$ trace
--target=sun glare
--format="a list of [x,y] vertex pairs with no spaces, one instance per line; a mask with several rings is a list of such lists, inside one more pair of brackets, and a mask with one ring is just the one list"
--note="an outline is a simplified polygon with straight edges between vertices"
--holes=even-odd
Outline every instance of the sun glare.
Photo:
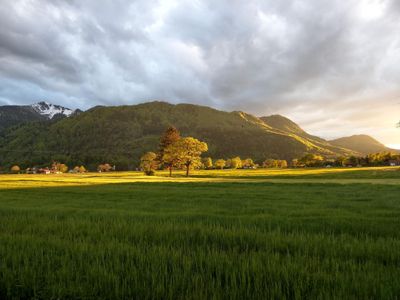
[[387,145],[386,146],[392,149],[400,150],[400,144],[389,144]]
[[385,9],[385,5],[384,1],[380,0],[362,0],[358,8],[358,16],[362,19],[368,21],[378,19],[383,15]]

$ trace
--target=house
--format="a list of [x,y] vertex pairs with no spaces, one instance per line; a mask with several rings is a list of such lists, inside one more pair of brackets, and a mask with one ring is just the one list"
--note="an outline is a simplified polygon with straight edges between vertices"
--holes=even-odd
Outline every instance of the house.
[[400,161],[396,160],[391,160],[387,163],[389,163],[389,166],[400,166]]

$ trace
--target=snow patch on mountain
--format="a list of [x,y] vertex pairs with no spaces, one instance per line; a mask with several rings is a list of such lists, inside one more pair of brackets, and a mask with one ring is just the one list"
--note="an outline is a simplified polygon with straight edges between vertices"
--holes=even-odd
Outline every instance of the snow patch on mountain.
[[71,116],[74,112],[73,110],[57,105],[55,105],[45,101],[41,101],[41,102],[36,103],[31,106],[35,111],[42,115],[48,117],[46,118],[51,119],[56,115],[61,114],[67,117]]

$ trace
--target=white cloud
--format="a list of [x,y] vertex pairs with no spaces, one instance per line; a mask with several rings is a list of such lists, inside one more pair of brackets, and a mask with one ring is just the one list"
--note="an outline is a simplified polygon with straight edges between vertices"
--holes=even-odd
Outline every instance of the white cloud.
[[82,1],[15,0],[2,3],[0,7],[0,103],[27,104],[43,99],[69,106],[85,108],[100,104],[112,105],[134,103],[155,99],[202,104],[228,110],[244,110],[259,115],[282,113],[292,118],[314,133],[328,137],[358,133],[371,133],[386,143],[400,143],[400,130],[393,127],[400,117],[400,75],[399,0],[359,0],[263,1],[259,0],[241,1],[181,0],[151,1],[139,0],[135,1],[121,0],[100,3],[94,0]]

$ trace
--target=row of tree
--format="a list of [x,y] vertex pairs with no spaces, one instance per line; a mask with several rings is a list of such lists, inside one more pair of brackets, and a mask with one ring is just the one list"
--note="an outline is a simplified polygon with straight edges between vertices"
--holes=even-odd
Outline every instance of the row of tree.
[[[157,152],[148,152],[141,157],[141,161],[140,168],[148,175],[153,175],[156,169],[168,169],[171,177],[173,169],[186,169],[186,175],[189,176],[190,169],[196,168],[211,169],[236,169],[243,168],[247,169],[260,167],[260,165],[255,163],[250,157],[243,160],[239,157],[230,158],[226,160],[221,158],[214,161],[211,157],[206,157],[201,160],[201,154],[209,149],[207,144],[192,137],[188,137],[182,138],[178,130],[173,127],[169,127],[163,135],[160,140],[159,148]],[[371,154],[364,157],[339,157],[335,159],[329,159],[317,154],[307,154],[299,159],[293,159],[289,164],[286,160],[266,159],[261,166],[265,168],[286,168],[290,166],[295,168],[306,167],[324,167],[335,166],[339,167],[354,166],[369,166],[388,165],[394,161],[398,161],[400,166],[400,155],[388,152],[384,153]]]
[[293,167],[325,167],[330,166],[334,167],[365,166],[379,166],[400,165],[400,156],[398,153],[388,152],[381,152],[379,153],[371,154],[364,156],[355,156],[331,158],[324,158],[323,156],[315,154],[307,154],[300,159],[296,159],[292,160],[291,165]]
[[[214,160],[210,157],[201,158],[201,154],[208,151],[208,145],[204,142],[192,137],[181,137],[180,132],[174,127],[169,127],[161,137],[157,151],[145,153],[140,160],[140,168],[148,175],[152,175],[158,169],[168,169],[171,177],[173,169],[185,169],[188,177],[191,169],[197,168],[208,169],[252,169],[260,167],[267,168],[286,168],[290,166],[295,168],[306,167],[327,167],[365,166],[400,165],[400,155],[395,153],[388,152],[372,154],[362,157],[351,156],[349,157],[326,158],[317,154],[307,154],[299,159],[294,159],[289,162],[285,160],[269,159],[256,163],[250,158],[242,159],[239,157],[235,157],[227,159],[218,159]],[[68,165],[62,163],[54,162],[51,168],[40,168],[43,172],[64,173],[69,171]],[[104,172],[115,171],[116,167],[106,163],[97,166],[97,171]],[[82,165],[78,165],[69,172],[82,173],[86,172],[86,168]],[[10,170],[14,173],[18,173],[22,170],[16,164]],[[25,172],[36,173],[36,168],[28,169]]]
[[[11,173],[21,173],[21,172],[29,174],[52,173],[65,173],[69,172],[72,173],[85,173],[88,171],[87,170],[83,165],[79,166],[75,166],[74,168],[70,169],[69,168],[66,164],[57,162],[53,162],[51,166],[52,167],[41,167],[43,168],[34,167],[23,170],[17,165],[13,165],[10,169]],[[106,172],[115,171],[115,166],[111,166],[110,164],[106,163],[105,164],[101,164],[97,167],[97,171],[100,172]]]

